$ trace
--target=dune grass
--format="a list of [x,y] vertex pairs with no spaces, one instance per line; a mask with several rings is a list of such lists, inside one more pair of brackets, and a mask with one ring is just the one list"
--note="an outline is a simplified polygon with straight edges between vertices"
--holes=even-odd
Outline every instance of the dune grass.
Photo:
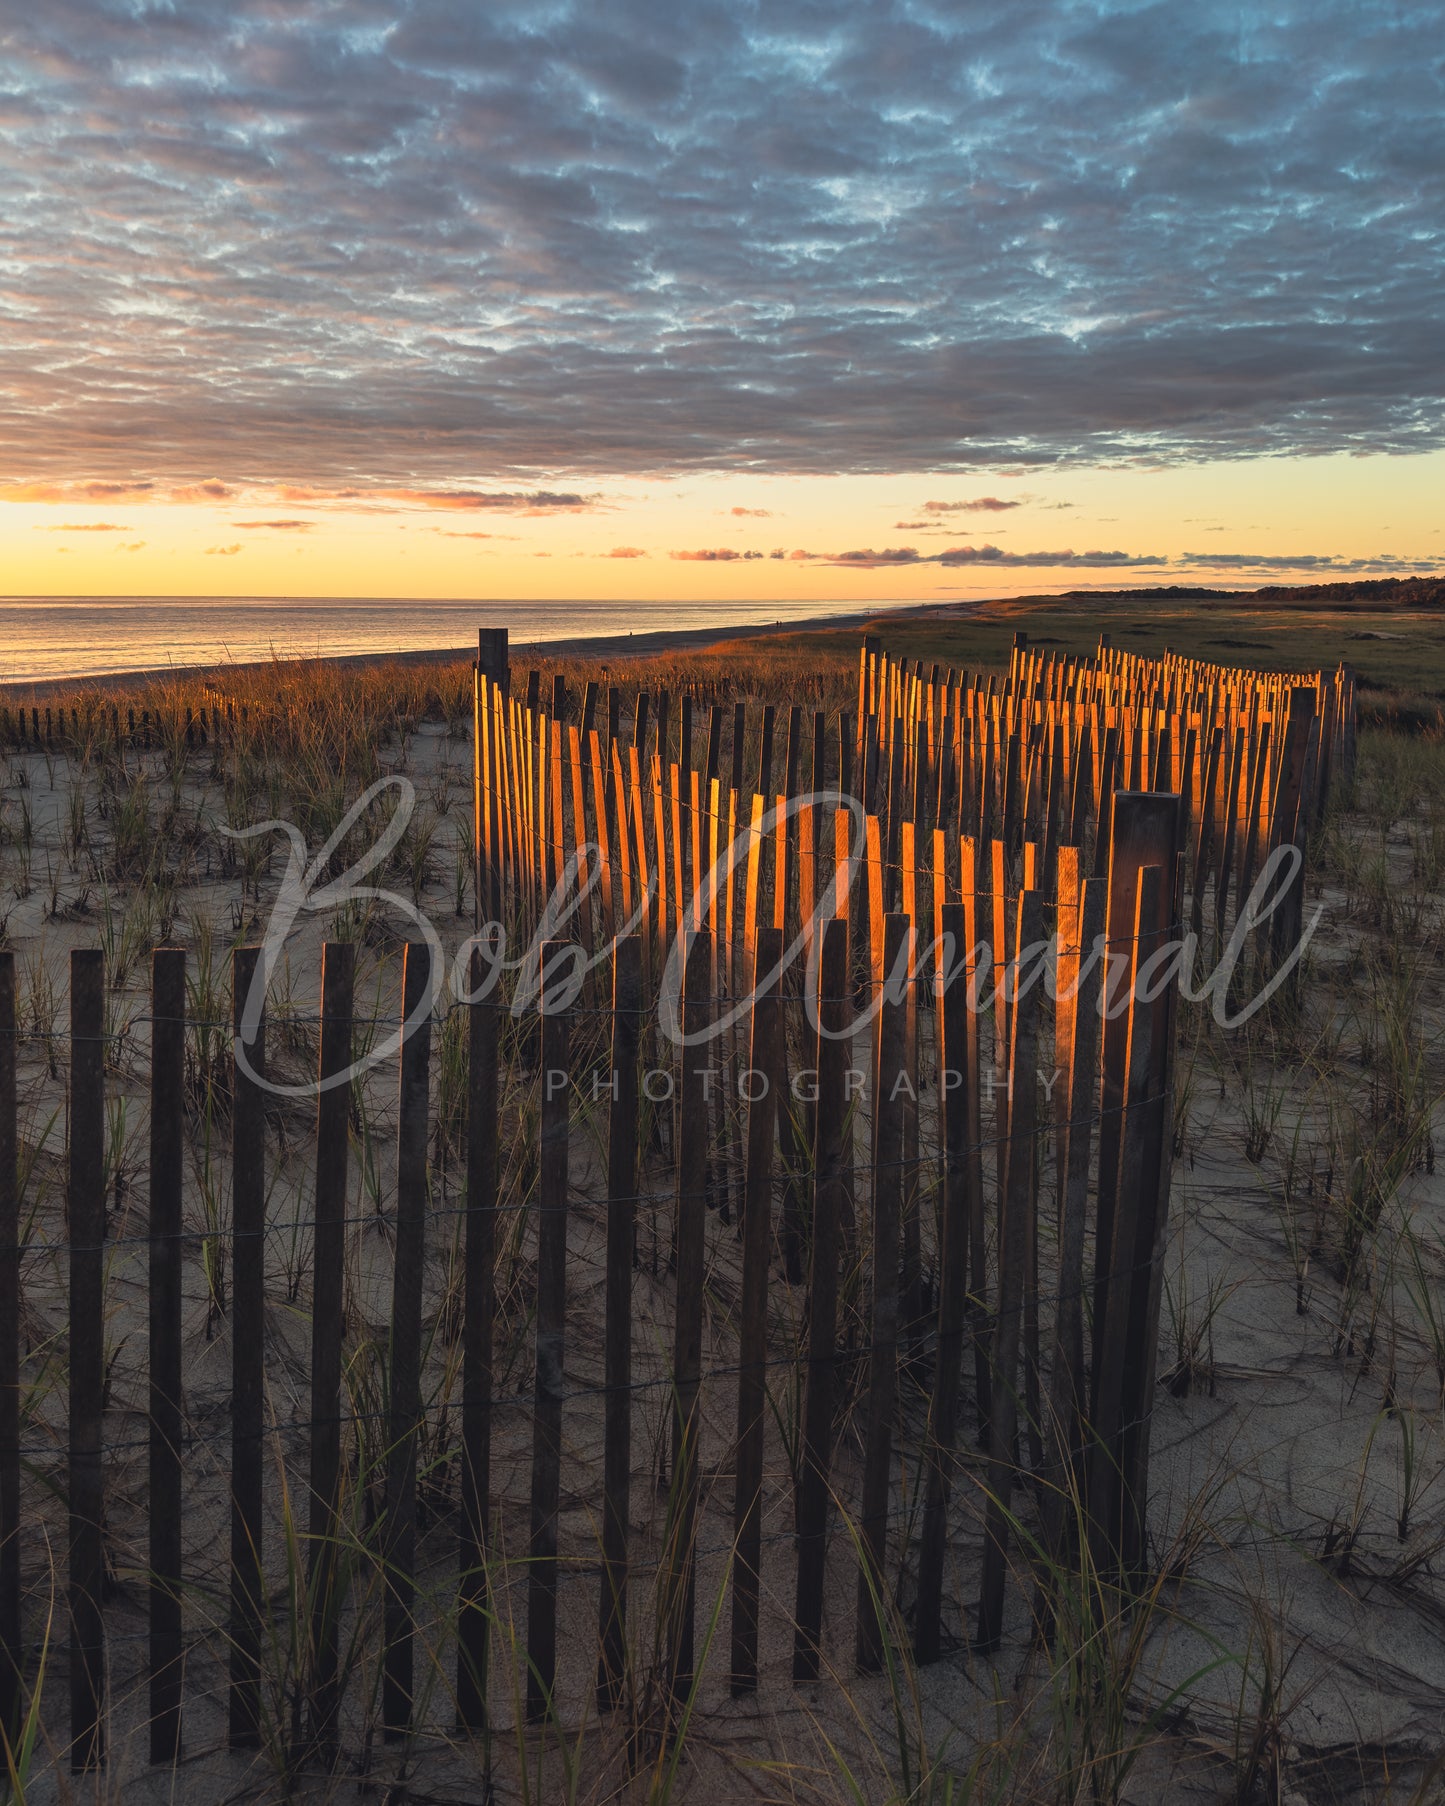
[[[422,1729],[400,1750],[381,1743],[376,1679],[386,1564],[377,1499],[386,1464],[384,1307],[394,1117],[386,1078],[354,1096],[345,1384],[354,1422],[334,1554],[344,1579],[345,1767],[319,1773],[303,1734],[312,1617],[299,1482],[310,1292],[307,1111],[277,1104],[271,1182],[274,1577],[260,1755],[222,1755],[216,1705],[226,1646],[223,1561],[208,1546],[224,1508],[229,949],[256,933],[285,860],[280,841],[235,841],[224,831],[285,818],[316,848],[375,776],[406,773],[424,802],[388,867],[387,882],[441,924],[450,950],[469,929],[470,670],[457,667],[276,667],[219,681],[209,697],[187,680],[105,697],[95,733],[77,746],[0,753],[0,928],[19,956],[24,1053],[20,1183],[25,1241],[27,1524],[31,1704],[4,1749],[11,1798],[304,1798],[477,1799],[487,1777],[501,1800],[873,1800],[897,1806],[1194,1799],[1422,1802],[1439,1796],[1434,1753],[1374,1703],[1351,1726],[1321,1666],[1428,1627],[1445,1607],[1445,1210],[1435,1172],[1445,938],[1445,743],[1433,733],[1365,732],[1355,787],[1337,798],[1312,854],[1313,890],[1328,912],[1302,987],[1229,1036],[1200,1007],[1183,1009],[1174,1123],[1176,1176],[1158,1418],[1154,1561],[1142,1601],[1124,1598],[1080,1554],[1066,1560],[1041,1534],[1044,1501],[1024,1493],[1013,1516],[1021,1607],[996,1662],[958,1646],[937,1668],[913,1663],[905,1597],[876,1591],[883,1673],[860,1679],[836,1650],[823,1685],[795,1696],[776,1677],[752,1707],[728,1701],[719,1647],[730,1552],[714,1513],[699,1605],[701,1677],[670,1730],[656,1702],[661,1602],[641,1584],[630,1616],[625,1710],[603,1719],[570,1673],[540,1726],[525,1724],[524,1529],[514,1503],[500,1516],[491,1577],[494,1724],[483,1740],[453,1728],[459,1202],[466,1069],[461,1014],[444,998],[435,1027],[436,1095],[418,1653]],[[64,959],[72,944],[107,947],[112,1031],[109,1176],[116,1233],[108,1356],[118,1441],[142,1435],[143,1335],[136,1306],[143,1192],[146,951],[163,938],[189,947],[188,1196],[196,1249],[190,1299],[197,1525],[187,1603],[196,1704],[184,1779],[140,1772],[144,1472],[134,1452],[108,1470],[117,1750],[106,1778],[71,1783],[61,1757],[63,1390]],[[600,668],[559,658],[541,672],[651,688],[725,682],[730,697],[827,709],[853,706],[858,636],[796,635]],[[528,1388],[535,1243],[537,1086],[510,1045],[503,1105],[506,1226],[498,1247],[497,1387],[514,1400]],[[385,908],[346,908],[298,933],[271,1000],[276,1069],[298,1077],[315,1067],[315,953],[322,935],[355,939],[363,958],[358,994],[377,1017],[391,1008],[404,923]],[[1098,634],[1098,616],[1076,612],[882,629],[889,650],[987,668],[1022,621],[1035,641]],[[958,1550],[949,1593],[964,1639],[975,1545],[988,1500],[971,1450],[959,1470]],[[583,1108],[576,1123],[578,1212],[596,1225],[603,1119]],[[1253,1411],[1306,1411],[1313,1428],[1293,1472],[1251,1428]],[[598,1532],[580,1520],[567,1555],[589,1637]],[[188,745],[175,724],[204,706],[237,711],[221,741]],[[109,708],[159,716],[150,748],[112,740]],[[1191,653],[1243,632],[1223,611],[1171,645]],[[779,1384],[772,1401],[782,1477],[798,1401]],[[669,1400],[661,1383],[640,1410],[661,1454]],[[731,1274],[720,1269],[709,1299],[723,1341],[730,1332]],[[667,1520],[666,1475],[641,1509],[650,1536]],[[1273,648],[1239,654],[1264,664],[1302,644],[1282,621]],[[841,1486],[834,1542],[845,1557],[856,1532]],[[911,1512],[908,1471],[900,1473],[900,1537]],[[1064,1481],[1063,1522],[1082,1510]]]

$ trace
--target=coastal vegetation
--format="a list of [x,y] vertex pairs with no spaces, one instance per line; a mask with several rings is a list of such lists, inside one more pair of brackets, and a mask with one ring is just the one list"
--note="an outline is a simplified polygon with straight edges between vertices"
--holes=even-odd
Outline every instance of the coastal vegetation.
[[[284,1493],[274,1527],[286,1560],[262,1667],[271,1707],[258,1753],[227,1754],[221,1681],[190,1718],[183,1769],[145,1769],[145,1255],[151,947],[184,946],[189,997],[184,1072],[189,1410],[197,1460],[209,1461],[230,1409],[231,952],[263,931],[287,860],[285,838],[236,832],[287,821],[315,853],[379,776],[406,776],[418,805],[374,881],[428,916],[453,956],[472,924],[471,664],[277,665],[58,693],[34,701],[0,753],[0,938],[17,971],[22,1367],[28,1711],[7,1743],[12,1798],[307,1798],[472,1799],[483,1771],[500,1799],[956,1802],[1277,1801],[1423,1802],[1439,1797],[1440,1614],[1445,1608],[1445,1200],[1437,1174],[1445,954],[1445,652],[1426,613],[1315,614],[1162,596],[1115,603],[1075,597],[876,625],[891,656],[1001,671],[1015,632],[1064,652],[1112,643],[1282,669],[1343,656],[1361,672],[1359,763],[1311,837],[1307,912],[1322,910],[1299,983],[1240,1029],[1222,1029],[1206,1005],[1181,1005],[1173,1107],[1174,1184],[1161,1314],[1152,1561],[1143,1593],[1126,1600],[1058,1556],[1027,1497],[1012,1512],[1019,1576],[1052,1610],[1019,1617],[997,1657],[957,1647],[941,1665],[918,1664],[904,1602],[876,1598],[882,1667],[869,1679],[838,1663],[819,1688],[736,1703],[722,1681],[700,1688],[672,1739],[644,1736],[651,1719],[557,1709],[530,1727],[519,1552],[491,1630],[494,1670],[507,1697],[483,1743],[451,1729],[447,1663],[457,1627],[442,1588],[428,1593],[417,1667],[433,1703],[429,1732],[394,1759],[382,1742],[375,1639],[388,1596],[375,1519],[387,1448],[364,1433],[384,1410],[397,1125],[394,1068],[352,1088],[345,1123],[353,1178],[346,1258],[347,1513],[333,1533],[353,1599],[339,1659],[352,1688],[360,1769],[323,1773],[296,1741],[292,1715],[309,1639],[307,1501]],[[96,945],[105,951],[108,1434],[106,1545],[117,1734],[107,1775],[72,1781],[63,1771],[64,1489],[68,955]],[[859,633],[840,629],[624,659],[514,654],[514,682],[601,684],[747,702],[752,762],[761,707],[802,705],[833,718],[855,703]],[[357,1019],[396,1015],[408,918],[385,900],[351,900],[298,923],[273,982],[269,1049],[276,1075],[300,1081],[317,1066],[322,941],[355,947]],[[300,1412],[311,1307],[311,1105],[268,1105],[274,1298],[265,1335]],[[498,1377],[512,1397],[529,1389],[536,1273],[538,1081],[518,1060],[504,1086],[502,1186],[515,1215],[498,1253]],[[426,1443],[419,1466],[420,1525],[440,1548],[456,1534],[459,1247],[444,1234],[431,1250]],[[433,1026],[431,1209],[454,1221],[462,1201],[467,1050],[455,997],[441,997]],[[225,1480],[218,1459],[187,1520],[197,1678],[226,1646]],[[600,1234],[602,1111],[580,1109],[579,1207]],[[697,1605],[702,1661],[725,1634],[726,1556],[705,1570]],[[656,1409],[657,1484],[638,1516],[667,1519],[666,1399]],[[769,1404],[780,1449],[797,1437],[800,1399],[780,1388]],[[648,1673],[656,1625],[641,1611],[630,1625],[629,1666]],[[524,1412],[514,1411],[496,1458],[525,1472]],[[963,1468],[981,1518],[988,1471],[972,1449]],[[590,1372],[602,1355],[586,1330],[569,1359]],[[726,1317],[732,1274],[718,1274],[708,1309]],[[278,1395],[278,1457],[295,1456]],[[644,1257],[656,1258],[657,1221],[641,1227]]]

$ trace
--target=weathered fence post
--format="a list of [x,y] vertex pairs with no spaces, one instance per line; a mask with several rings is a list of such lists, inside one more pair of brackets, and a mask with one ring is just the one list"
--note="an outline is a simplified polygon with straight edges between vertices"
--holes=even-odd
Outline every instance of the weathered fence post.
[[1141,924],[1139,943],[1141,991],[1135,1006],[1151,1012],[1149,1066],[1143,1085],[1139,1193],[1141,1210],[1130,1291],[1131,1351],[1125,1375],[1121,1456],[1124,1505],[1121,1545],[1125,1573],[1137,1584],[1145,1572],[1149,1449],[1158,1351],[1158,1329],[1168,1225],[1173,1148],[1173,1080],[1177,983],[1172,974],[1164,983],[1150,966],[1172,958],[1170,943],[1178,933],[1181,863],[1177,854],[1173,866],[1161,869],[1154,915]]
[[1142,1552],[1143,1514],[1130,1454],[1151,1403],[1141,1383],[1154,1369],[1147,1328],[1168,1205],[1170,1039],[1173,1019],[1173,979],[1152,999],[1139,995],[1139,978],[1146,961],[1162,947],[1173,916],[1180,798],[1171,794],[1118,792],[1113,799],[1107,928],[1109,963],[1105,981],[1106,1010],[1096,1249],[1092,1426],[1088,1480],[1090,1530],[1097,1566],[1104,1572],[1126,1572]]

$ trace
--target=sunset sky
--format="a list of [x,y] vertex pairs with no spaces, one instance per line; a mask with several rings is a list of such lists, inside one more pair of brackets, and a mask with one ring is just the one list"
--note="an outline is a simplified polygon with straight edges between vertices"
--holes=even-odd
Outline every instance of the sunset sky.
[[473,4],[471,0],[337,0],[323,4],[49,0],[0,27],[0,537],[6,593],[920,599],[1147,582],[1245,584],[1445,569],[1444,62],[1438,5],[1147,5]]

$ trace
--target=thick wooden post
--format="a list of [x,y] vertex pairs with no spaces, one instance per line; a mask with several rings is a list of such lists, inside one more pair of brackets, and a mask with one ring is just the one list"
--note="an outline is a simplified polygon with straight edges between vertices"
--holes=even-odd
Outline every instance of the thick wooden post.
[[510,693],[509,628],[478,628],[478,662],[483,674],[499,687],[505,696]]
[[[1092,1425],[1088,1478],[1090,1529],[1097,1566],[1112,1573],[1130,1568],[1142,1547],[1142,1507],[1131,1456],[1151,1402],[1144,1385],[1153,1379],[1149,1296],[1157,1290],[1168,1195],[1170,1045],[1173,1019],[1173,982],[1151,999],[1138,996],[1140,969],[1165,942],[1173,919],[1179,799],[1174,795],[1122,793],[1116,794],[1108,911],[1109,968],[1105,982],[1104,1113],[1100,1137],[1100,1173],[1095,1284]],[[1110,1106],[1120,1120],[1106,1142]]]
[[[1173,873],[1177,846],[1178,797],[1118,790],[1111,799],[1106,931],[1108,952],[1104,978],[1105,1018],[1102,1031],[1102,1079],[1100,1111],[1095,1280],[1092,1318],[1096,1340],[1108,1319],[1111,1270],[1115,1258],[1114,1219],[1118,1191],[1131,1011],[1120,1002],[1131,992],[1136,957],[1135,921],[1139,873],[1146,865],[1157,865],[1162,872]],[[1098,1359],[1095,1363],[1093,1415],[1098,1426]]]
[[478,629],[478,656],[474,686],[474,926],[479,929],[488,912],[498,918],[502,903],[501,856],[504,843],[500,825],[503,759],[500,738],[510,691],[508,628]]
[[[1147,1086],[1153,1055],[1154,1011],[1140,1003],[1131,990],[1125,1020],[1128,1031],[1118,1179],[1108,1245],[1100,1248],[1101,1276],[1107,1275],[1106,1311],[1095,1327],[1093,1439],[1089,1452],[1089,1518],[1094,1560],[1101,1573],[1118,1575],[1123,1559],[1124,1479],[1123,1446],[1126,1423],[1124,1403],[1128,1365],[1138,1352],[1131,1322],[1130,1297],[1142,1216],[1149,1215],[1153,1199],[1140,1199],[1140,1187],[1145,1184],[1148,1099]],[[1127,969],[1132,987],[1140,939],[1157,911],[1161,872],[1156,865],[1137,870],[1133,946]]]
[[[1138,1194],[1140,1206],[1130,1287],[1130,1345],[1122,1394],[1122,1436],[1120,1452],[1123,1487],[1122,1555],[1125,1573],[1137,1584],[1145,1572],[1149,1445],[1157,1367],[1158,1325],[1168,1224],[1172,1159],[1172,1104],[1176,993],[1173,979],[1161,987],[1156,975],[1147,986],[1158,994],[1135,999],[1135,1009],[1150,1012],[1148,1072],[1142,1082]],[[1164,951],[1179,931],[1180,860],[1172,870],[1161,870],[1153,915],[1142,917],[1138,953],[1141,966]],[[1131,1182],[1121,1162],[1121,1185]],[[1134,1112],[1131,1071],[1130,1114]]]

